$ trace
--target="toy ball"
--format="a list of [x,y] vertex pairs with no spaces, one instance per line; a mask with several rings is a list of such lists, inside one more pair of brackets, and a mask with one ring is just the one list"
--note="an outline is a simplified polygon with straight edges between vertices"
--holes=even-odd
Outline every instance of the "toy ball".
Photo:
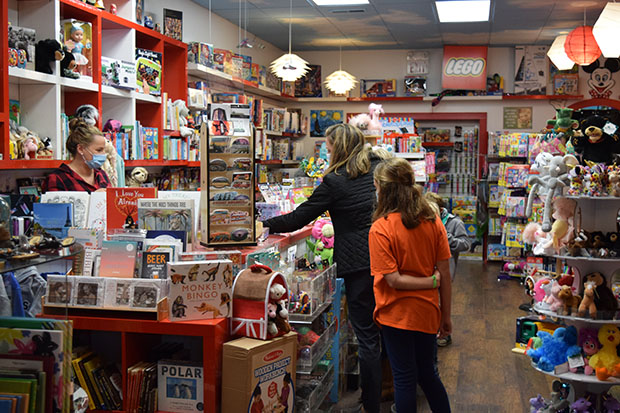
[[109,10],[111,14],[116,15],[117,13],[117,8],[116,4],[112,3],[110,6],[110,10]]

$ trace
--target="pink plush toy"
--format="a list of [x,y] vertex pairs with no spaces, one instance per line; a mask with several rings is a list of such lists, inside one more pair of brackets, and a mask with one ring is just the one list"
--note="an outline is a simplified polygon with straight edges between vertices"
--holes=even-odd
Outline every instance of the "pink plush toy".
[[549,296],[547,302],[551,311],[557,312],[563,304],[559,297],[559,293],[561,289],[560,284],[555,280],[553,280]]
[[318,249],[328,248],[327,249],[333,248],[334,244],[334,229],[332,224],[330,220],[324,219],[318,219],[314,224],[312,230],[312,236],[323,244],[323,247]]
[[553,223],[551,231],[552,241],[553,246],[557,252],[571,240],[573,236],[573,218],[576,202],[573,200],[561,197],[557,197],[553,202],[554,212],[552,216],[555,220]]
[[[578,344],[582,348],[582,352],[584,355],[584,364],[585,362],[584,372],[586,375],[590,375],[594,374],[594,370],[589,364],[589,358],[593,355],[597,353],[601,347],[600,343],[598,339],[598,332],[596,329],[586,328],[579,329]],[[575,372],[572,368],[571,372]]]
[[383,128],[379,119],[380,115],[385,113],[381,105],[371,103],[369,106],[369,110],[371,121],[368,126],[368,130],[379,130],[379,131]]
[[23,143],[23,156],[25,160],[35,159],[38,148],[38,146],[35,140],[35,138],[31,137],[26,137]]
[[552,246],[553,238],[547,233],[543,231],[541,226],[537,223],[532,222],[527,224],[523,231],[522,236],[523,241],[527,244],[534,245],[533,252],[536,255],[544,255],[552,253],[548,249]]
[[537,302],[543,302],[546,296],[546,293],[544,289],[545,284],[550,286],[550,279],[545,277],[543,277],[534,283],[534,300]]

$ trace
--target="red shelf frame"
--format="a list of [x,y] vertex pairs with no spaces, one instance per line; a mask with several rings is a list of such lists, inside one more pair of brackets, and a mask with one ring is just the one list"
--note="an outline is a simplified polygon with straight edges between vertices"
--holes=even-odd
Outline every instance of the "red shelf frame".
[[355,102],[378,101],[422,101],[424,97],[420,96],[411,96],[407,97],[373,97],[375,98],[367,97],[348,97],[347,100],[349,102]]
[[455,143],[451,142],[423,142],[422,145],[424,147],[453,147]]
[[[116,332],[121,334],[121,358],[123,386],[123,395],[127,395],[127,369],[138,362],[144,360],[145,353],[144,349],[152,345],[153,336],[170,335],[202,337],[203,343],[203,389],[204,411],[213,412],[219,411],[221,402],[221,384],[222,350],[223,344],[230,339],[229,330],[229,319],[224,318],[178,322],[143,320],[119,318],[108,318],[73,316],[67,318],[72,320],[74,330],[82,330]],[[67,319],[63,316],[44,315],[48,318]]]
[[125,167],[155,167],[159,166],[166,167],[178,167],[182,166],[195,167],[200,167],[200,161],[174,160],[153,159],[155,160],[125,160]]
[[502,98],[504,100],[579,100],[583,99],[583,95],[503,95]]

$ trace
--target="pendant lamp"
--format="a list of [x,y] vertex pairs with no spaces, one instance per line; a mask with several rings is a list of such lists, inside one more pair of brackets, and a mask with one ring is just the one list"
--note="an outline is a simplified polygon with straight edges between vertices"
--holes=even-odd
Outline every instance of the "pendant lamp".
[[273,73],[284,81],[294,81],[302,77],[309,71],[308,62],[296,55],[291,53],[292,29],[292,0],[290,0],[289,32],[289,43],[288,52],[271,63],[270,68]]
[[593,35],[591,26],[584,25],[576,28],[568,34],[564,46],[567,56],[572,60],[579,65],[589,65],[598,59],[601,55],[601,51]]
[[605,58],[616,58],[620,57],[620,3],[613,3],[609,2],[607,4],[593,27],[593,35]]
[[352,75],[347,72],[342,70],[342,64],[341,60],[342,52],[341,46],[340,45],[339,60],[339,68],[340,69],[327,76],[324,83],[327,89],[333,92],[338,95],[344,95],[355,87],[357,83],[357,79]]
[[575,64],[566,54],[564,46],[567,35],[559,35],[554,41],[547,53],[547,55],[554,65],[560,70],[567,70],[572,69]]

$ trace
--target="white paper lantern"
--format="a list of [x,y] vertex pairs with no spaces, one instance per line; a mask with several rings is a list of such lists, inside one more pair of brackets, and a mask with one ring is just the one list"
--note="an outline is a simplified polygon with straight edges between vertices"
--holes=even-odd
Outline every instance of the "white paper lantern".
[[565,51],[564,44],[568,35],[561,35],[556,37],[547,54],[550,59],[555,66],[560,70],[568,70],[572,68],[575,64],[567,55]]
[[593,27],[593,34],[605,58],[616,58],[620,57],[620,3],[613,3],[609,2],[607,4]]
[[305,60],[294,54],[289,53],[283,55],[271,63],[270,68],[273,73],[284,81],[294,81],[304,76],[309,69],[308,64]]
[[324,83],[327,89],[339,95],[343,95],[354,88],[357,82],[356,78],[347,72],[342,70],[338,70],[327,76]]

